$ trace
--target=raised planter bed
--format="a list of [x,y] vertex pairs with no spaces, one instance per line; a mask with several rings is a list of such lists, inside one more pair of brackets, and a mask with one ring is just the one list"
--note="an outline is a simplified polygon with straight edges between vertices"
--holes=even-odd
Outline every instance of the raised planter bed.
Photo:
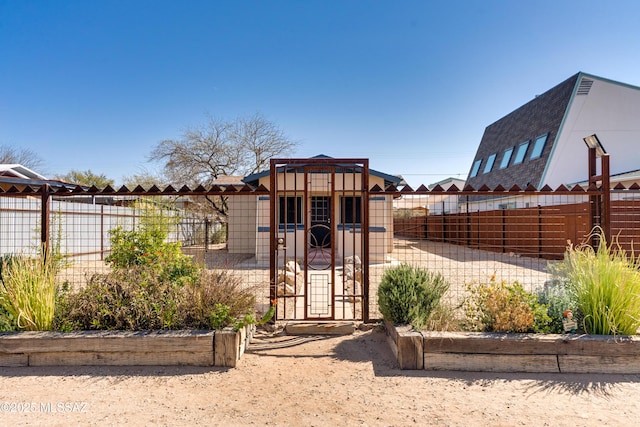
[[465,332],[417,332],[406,326],[398,326],[385,321],[388,340],[401,369],[445,370],[462,371],[552,373],[599,373],[636,374],[640,373],[640,336],[626,336],[535,334],[479,333]]
[[143,331],[137,332],[113,331],[47,332],[21,332],[0,334],[0,366],[7,367],[42,366],[103,366],[107,365],[124,366],[181,365],[235,367],[252,339],[255,328],[252,324],[237,331],[229,329],[218,331]]

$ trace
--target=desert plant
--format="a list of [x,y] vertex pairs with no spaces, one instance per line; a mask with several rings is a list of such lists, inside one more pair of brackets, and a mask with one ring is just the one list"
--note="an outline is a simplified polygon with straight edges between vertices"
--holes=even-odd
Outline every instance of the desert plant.
[[139,224],[132,230],[125,230],[121,225],[110,231],[111,237],[111,253],[105,260],[115,269],[124,269],[136,266],[154,266],[159,272],[161,276],[166,276],[169,280],[182,282],[196,280],[199,268],[190,257],[182,253],[180,242],[166,242],[170,227],[176,223],[177,218],[152,205],[142,203],[138,207],[142,212]]
[[538,298],[539,302],[547,307],[547,312],[550,318],[549,329],[549,333],[563,333],[564,329],[563,322],[564,314],[567,310],[571,310],[574,314],[574,318],[580,325],[580,321],[582,314],[579,309],[576,301],[575,296],[567,284],[566,280],[559,280],[555,279],[546,283],[543,289],[538,292]]
[[217,330],[222,329],[234,322],[234,317],[230,313],[230,307],[219,303],[216,303],[213,309],[209,314],[209,318],[212,328]]
[[226,242],[227,234],[227,225],[226,223],[222,223],[217,230],[213,232],[210,238],[210,242],[213,244],[217,244],[224,243]]
[[60,314],[57,318],[61,320],[60,329],[108,329],[133,330],[178,328],[182,326],[176,314],[176,300],[180,298],[179,292],[180,286],[159,278],[157,270],[151,267],[138,266],[127,269],[119,269],[106,274],[95,274],[90,277],[86,286],[74,293],[67,293],[64,299],[65,305],[59,304]]
[[440,305],[442,297],[449,288],[449,284],[441,274],[430,272],[404,263],[385,271],[378,289],[378,301],[381,312],[384,318],[392,322],[410,324],[416,329],[423,329],[429,322],[429,318],[433,311]]
[[426,323],[422,328],[423,330],[432,331],[459,331],[462,327],[460,319],[458,318],[457,311],[458,307],[454,307],[447,304],[439,303],[432,311],[428,317]]
[[617,334],[630,335],[636,334],[640,326],[640,263],[640,259],[622,249],[615,238],[611,245],[607,242],[601,228],[596,227],[590,237],[597,239],[600,243],[596,249],[586,243],[575,247],[569,246],[562,261],[548,266],[553,275],[560,280],[565,280],[581,314],[580,325],[586,333],[613,335]]
[[15,325],[18,329],[35,330],[51,330],[55,307],[55,296],[56,290],[55,281],[57,261],[47,254],[44,249],[37,257],[14,256],[1,260],[0,303],[7,315],[5,319],[15,321]]
[[0,332],[16,331],[17,327],[16,322],[12,315],[7,311],[4,307],[0,306]]
[[[251,288],[244,287],[240,279],[229,271],[224,269],[203,270],[197,281],[184,286],[185,297],[179,309],[187,324],[195,328],[208,328],[219,329],[230,325],[238,319],[247,314],[252,314],[255,308],[255,296]],[[228,316],[221,316],[223,310],[219,307],[225,307]]]
[[203,270],[197,280],[184,283],[178,283],[159,273],[156,268],[145,266],[139,266],[126,269],[117,269],[107,274],[96,274],[91,277],[85,287],[75,292],[63,289],[58,298],[58,312],[56,316],[56,327],[63,330],[84,329],[109,329],[126,330],[171,329],[187,328],[194,329],[222,328],[233,324],[247,314],[252,314],[255,306],[255,298],[251,290],[242,288],[239,278],[226,271],[218,271],[210,272]]
[[467,328],[472,330],[488,332],[548,332],[551,320],[548,315],[546,306],[539,303],[537,297],[523,288],[518,282],[509,284],[504,281],[497,282],[494,275],[487,283],[467,284],[468,297],[464,303],[466,318]]

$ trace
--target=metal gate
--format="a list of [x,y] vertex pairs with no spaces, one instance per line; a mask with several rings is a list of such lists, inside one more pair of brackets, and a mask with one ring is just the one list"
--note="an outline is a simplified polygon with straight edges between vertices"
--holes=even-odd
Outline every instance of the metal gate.
[[272,159],[270,167],[270,297],[277,302],[276,320],[368,320],[368,217],[368,182],[369,178],[368,159],[339,159],[318,157],[309,159]]

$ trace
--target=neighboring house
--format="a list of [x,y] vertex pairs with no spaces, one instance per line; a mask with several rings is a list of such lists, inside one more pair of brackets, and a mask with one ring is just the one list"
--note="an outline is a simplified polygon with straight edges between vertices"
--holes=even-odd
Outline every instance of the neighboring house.
[[0,176],[5,177],[28,179],[47,180],[44,176],[37,173],[26,167],[19,164],[0,164]]
[[625,174],[640,169],[640,88],[626,84],[579,72],[487,127],[485,131],[471,167],[466,183],[477,189],[485,185],[492,189],[499,185],[509,188],[515,185],[524,188],[531,184],[537,188],[547,185],[554,189],[562,184],[567,185],[588,180],[588,151],[583,138],[596,133],[610,157],[611,175]]
[[21,191],[27,185],[40,185],[46,181],[45,177],[20,164],[0,164],[0,189],[7,192],[13,185]]
[[38,173],[20,164],[0,164],[0,189],[3,191],[7,191],[12,187],[14,187],[21,191],[27,186],[31,186],[34,190],[38,190],[41,186],[46,184],[54,188],[65,187],[74,189],[75,185],[56,180],[50,180]]
[[[401,211],[418,211],[433,215],[438,215],[444,213],[458,213],[458,202],[459,196],[456,194],[440,194],[435,192],[428,195],[405,195],[393,201],[394,209]],[[444,190],[450,189],[453,185],[461,191],[465,184],[464,180],[457,178],[450,177],[427,186],[429,190],[433,190],[436,186],[440,186]]]
[[[305,233],[309,232],[308,245],[327,248],[327,236],[313,231],[331,230],[329,246],[334,246],[337,259],[361,253],[362,219],[361,174],[349,166],[333,163],[331,171],[318,170],[305,174],[302,167],[289,172],[286,178],[281,176],[276,180],[279,184],[275,215],[278,223],[278,237],[283,239],[288,255],[303,260],[305,253]],[[228,249],[230,253],[254,255],[259,262],[269,260],[270,242],[270,195],[247,195],[229,196],[228,234]],[[370,193],[369,198],[369,254],[371,262],[383,262],[387,254],[391,252],[393,243],[393,232],[392,195]],[[369,169],[369,190],[376,186],[383,188],[404,183],[402,178]],[[270,189],[270,171],[264,171],[245,177],[242,182],[256,188],[261,185]],[[315,159],[332,159],[323,155],[309,159],[311,165]],[[330,180],[333,185],[326,185]]]

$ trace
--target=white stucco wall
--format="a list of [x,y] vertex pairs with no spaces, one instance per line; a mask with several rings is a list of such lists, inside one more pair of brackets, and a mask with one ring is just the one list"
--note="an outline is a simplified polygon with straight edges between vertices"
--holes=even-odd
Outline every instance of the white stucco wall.
[[[258,261],[265,261],[269,260],[270,242],[270,222],[269,217],[270,207],[269,196],[234,196],[229,198],[230,202],[230,230],[229,253],[255,253]],[[382,262],[393,247],[392,196],[370,196],[369,215],[370,261],[375,262]],[[362,230],[350,228],[344,229],[336,223],[335,238],[337,255],[343,257],[361,253]],[[286,230],[278,229],[278,237],[285,238],[286,258],[304,258],[304,230],[301,225]],[[351,174],[344,175],[336,174],[334,188],[338,199],[342,189],[347,189],[346,196],[352,188],[359,192],[361,187],[358,179]],[[286,188],[293,192],[293,188],[298,188],[298,195],[303,196],[304,182],[304,174],[287,174],[286,181],[282,174],[278,176],[278,188]],[[310,187],[315,190],[312,194],[329,194],[331,188],[328,184],[327,176],[323,174],[312,174]],[[382,178],[370,175],[369,184],[372,188],[375,184],[383,188],[385,182]],[[339,203],[337,199],[334,202],[334,211],[333,218],[340,218]],[[269,187],[269,176],[260,179],[259,183]],[[253,198],[255,205],[250,207],[244,197]],[[246,238],[245,233],[255,236],[253,241]],[[252,209],[254,213],[253,218],[246,212]],[[303,215],[303,221],[310,214],[306,211]],[[240,218],[232,218],[240,214]],[[253,243],[253,248],[248,247]]]
[[229,197],[228,224],[229,233],[227,246],[229,253],[255,253],[256,249],[257,197],[254,195],[235,195]]
[[583,77],[594,81],[588,95],[575,95],[569,107],[553,150],[552,156],[539,187],[547,184],[554,189],[561,184],[570,184],[586,180],[588,172],[588,150],[582,138],[596,133],[610,157],[611,175],[640,169],[640,89],[589,76]]

